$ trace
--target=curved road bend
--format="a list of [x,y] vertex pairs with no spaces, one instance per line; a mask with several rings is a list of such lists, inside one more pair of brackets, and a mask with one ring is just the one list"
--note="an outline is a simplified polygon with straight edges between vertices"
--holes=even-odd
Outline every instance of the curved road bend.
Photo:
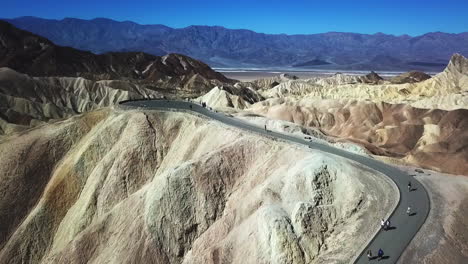
[[[377,263],[377,258],[369,262],[366,253],[369,248],[375,257],[379,248],[383,249],[385,258],[378,262],[379,263],[396,263],[399,258],[425,221],[430,209],[430,202],[427,192],[421,183],[414,178],[403,172],[382,162],[330,146],[314,142],[310,142],[296,137],[272,131],[265,131],[264,129],[237,119],[229,117],[223,114],[208,110],[197,104],[183,101],[155,100],[138,100],[136,101],[126,101],[119,103],[126,108],[146,108],[158,110],[165,110],[169,109],[180,110],[193,111],[228,125],[262,134],[305,145],[318,150],[346,158],[362,164],[382,173],[394,181],[400,192],[400,200],[395,210],[390,217],[391,226],[395,228],[387,231],[380,230],[365,249],[360,254],[355,263]],[[407,216],[406,211],[410,205],[414,213],[412,216]],[[414,190],[409,193],[407,185],[410,180]],[[374,220],[380,223],[380,218]]]

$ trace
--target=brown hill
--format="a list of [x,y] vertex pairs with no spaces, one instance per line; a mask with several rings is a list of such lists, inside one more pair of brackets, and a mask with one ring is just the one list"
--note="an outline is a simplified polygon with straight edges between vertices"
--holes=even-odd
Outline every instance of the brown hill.
[[412,83],[420,82],[431,78],[431,76],[423,72],[417,71],[412,71],[410,72],[404,73],[400,75],[394,77],[390,79],[390,82],[395,84]]
[[364,83],[374,84],[378,84],[382,82],[383,80],[383,78],[373,71],[370,72],[370,73],[364,76],[362,76],[361,81]]

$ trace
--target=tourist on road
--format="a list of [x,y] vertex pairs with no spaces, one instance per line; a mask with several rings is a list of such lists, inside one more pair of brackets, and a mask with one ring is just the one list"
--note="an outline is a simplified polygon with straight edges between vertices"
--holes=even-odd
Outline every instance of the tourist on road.
[[378,261],[379,261],[383,258],[384,254],[383,250],[380,248],[378,252]]
[[379,261],[383,258],[384,254],[383,250],[380,248],[378,251],[378,261]]
[[267,130],[266,125],[265,123],[264,127],[265,131]]
[[409,217],[411,214],[411,208],[409,205],[406,212]]
[[369,261],[373,259],[372,252],[370,249],[367,251],[367,256]]
[[408,183],[408,190],[410,193],[412,189],[412,185],[410,180]]
[[386,226],[386,230],[388,230],[391,226],[389,219],[388,219],[385,224]]
[[385,219],[384,221],[384,219],[381,219],[381,228],[386,231]]

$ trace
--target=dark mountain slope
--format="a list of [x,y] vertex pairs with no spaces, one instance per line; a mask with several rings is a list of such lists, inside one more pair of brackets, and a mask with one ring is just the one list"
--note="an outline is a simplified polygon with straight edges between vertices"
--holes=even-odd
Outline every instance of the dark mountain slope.
[[468,33],[452,34],[436,32],[416,37],[387,35],[380,33],[371,35],[365,34],[332,32],[320,34],[302,35],[274,35],[258,33],[248,30],[233,30],[215,26],[193,26],[177,29],[170,28],[162,25],[140,25],[129,21],[121,22],[105,19],[84,20],[69,18],[61,20],[50,20],[31,17],[23,17],[8,20],[16,26],[46,37],[60,45],[70,46],[98,53],[113,51],[140,51],[156,55],[171,53],[181,53],[204,61],[211,65],[220,66],[288,66],[313,61],[317,56],[330,63],[329,65],[316,65],[321,68],[381,70],[426,69],[441,70],[454,52],[468,55]]

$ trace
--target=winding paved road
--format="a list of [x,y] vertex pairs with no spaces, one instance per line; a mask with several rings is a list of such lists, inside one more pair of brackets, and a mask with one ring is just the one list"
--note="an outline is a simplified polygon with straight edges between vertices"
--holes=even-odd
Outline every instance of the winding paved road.
[[[412,177],[402,171],[376,160],[326,145],[314,142],[310,142],[296,137],[272,131],[265,131],[264,129],[237,119],[218,113],[209,110],[197,104],[183,101],[153,100],[121,101],[122,108],[146,108],[160,110],[168,110],[170,109],[188,111],[193,111],[226,124],[260,134],[278,138],[309,146],[311,148],[346,158],[362,164],[386,175],[395,183],[400,192],[400,200],[396,208],[390,218],[391,225],[394,229],[387,231],[380,230],[365,249],[360,254],[355,263],[396,263],[403,252],[425,221],[430,209],[430,201],[427,192],[421,183]],[[385,258],[381,261],[373,260],[369,262],[366,255],[367,249],[371,249],[375,256],[379,248],[382,248],[385,254]],[[408,216],[406,212],[408,206],[412,207],[414,215]],[[410,180],[414,190],[409,192],[406,186]]]

